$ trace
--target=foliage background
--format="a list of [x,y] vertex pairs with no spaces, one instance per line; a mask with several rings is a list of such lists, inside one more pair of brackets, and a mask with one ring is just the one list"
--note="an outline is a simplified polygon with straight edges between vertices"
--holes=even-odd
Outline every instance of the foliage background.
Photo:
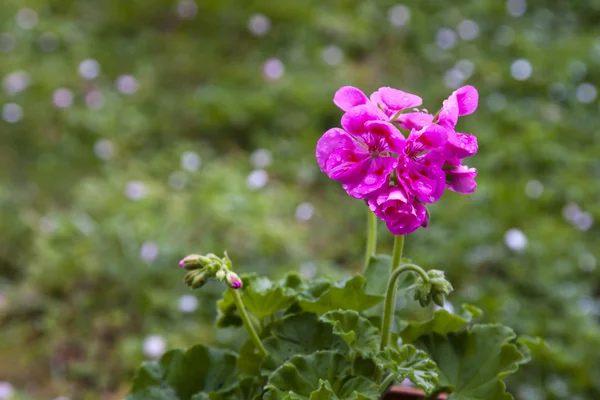
[[[479,170],[477,193],[468,197],[450,193],[430,208],[432,224],[408,238],[406,254],[425,267],[445,270],[457,290],[448,300],[457,307],[465,300],[483,308],[486,321],[505,322],[521,334],[544,337],[551,346],[508,384],[518,399],[594,399],[600,397],[599,317],[598,226],[600,190],[600,134],[596,86],[600,77],[600,1],[489,0],[444,2],[434,0],[386,1],[334,0],[330,1],[134,0],[130,1],[4,0],[0,13],[0,107],[0,232],[0,388],[18,399],[46,399],[61,396],[76,399],[122,399],[135,366],[165,347],[187,346],[202,341],[236,347],[240,331],[214,332],[214,302],[222,290],[215,285],[191,294],[182,284],[176,261],[187,253],[229,250],[238,270],[280,276],[288,269],[339,276],[359,271],[363,257],[365,206],[347,197],[338,185],[319,172],[314,159],[314,145],[324,131],[339,124],[341,113],[330,100],[341,85],[358,85],[368,93],[384,85],[420,94],[429,110],[435,110],[454,88],[466,82],[480,89],[480,110],[459,122],[461,130],[477,134],[481,151],[468,163]],[[380,252],[390,251],[391,238],[380,225]]]

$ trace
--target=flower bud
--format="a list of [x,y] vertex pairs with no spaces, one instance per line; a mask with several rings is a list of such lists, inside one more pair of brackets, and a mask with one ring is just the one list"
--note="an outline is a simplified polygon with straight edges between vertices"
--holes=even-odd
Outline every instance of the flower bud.
[[205,285],[208,282],[209,278],[208,274],[206,272],[202,272],[193,278],[190,286],[191,286],[192,289],[196,289],[201,287]]
[[238,289],[242,287],[242,282],[238,275],[233,272],[228,272],[225,277],[225,280],[228,286],[233,289]]
[[442,307],[444,306],[444,296],[441,292],[437,292],[433,294],[432,298],[434,303],[439,306]]
[[179,263],[179,267],[191,270],[202,268],[209,264],[212,261],[207,257],[196,254],[191,254],[182,259]]
[[218,281],[222,281],[224,280],[226,276],[226,272],[222,269],[221,269],[216,272],[215,276]]

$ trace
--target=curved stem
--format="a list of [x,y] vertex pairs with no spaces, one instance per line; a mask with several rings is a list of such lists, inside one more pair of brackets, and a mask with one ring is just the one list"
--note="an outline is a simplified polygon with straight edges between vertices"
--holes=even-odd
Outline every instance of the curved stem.
[[250,336],[251,339],[254,345],[262,356],[265,357],[269,354],[262,344],[259,337],[254,328],[246,311],[242,299],[237,289],[227,289],[232,292],[232,294],[234,301],[243,323]]
[[379,392],[382,393],[383,393],[394,380],[394,375],[392,374],[390,374],[383,380],[379,387]]
[[383,350],[390,344],[391,328],[395,306],[396,294],[396,284],[399,277],[403,272],[410,271],[418,273],[424,281],[425,283],[429,282],[429,277],[425,271],[420,267],[414,264],[404,264],[392,272],[388,283],[384,307],[381,342],[380,349]]
[[394,243],[392,263],[392,272],[396,270],[399,266],[402,260],[403,251],[404,243],[404,236],[400,235],[396,235],[394,238]]
[[375,255],[376,251],[377,235],[377,216],[367,207],[368,216],[368,220],[367,241],[365,262],[364,269],[365,271],[369,263],[371,257]]

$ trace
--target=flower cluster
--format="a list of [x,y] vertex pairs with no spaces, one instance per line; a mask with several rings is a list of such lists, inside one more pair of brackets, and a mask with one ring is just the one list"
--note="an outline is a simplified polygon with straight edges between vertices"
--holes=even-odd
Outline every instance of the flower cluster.
[[180,260],[179,267],[189,270],[184,278],[184,283],[193,289],[200,288],[213,279],[220,281],[224,281],[231,289],[238,289],[242,287],[242,282],[238,275],[231,271],[232,264],[226,251],[223,258],[219,257],[214,254],[210,253],[206,255],[191,254]]
[[[464,86],[453,92],[435,115],[414,108],[422,105],[422,99],[418,96],[388,87],[382,87],[368,98],[361,90],[347,85],[338,90],[334,97],[334,103],[345,112],[341,120],[342,129],[334,128],[327,131],[317,143],[316,156],[320,169],[333,179],[340,181],[344,190],[352,197],[365,200],[372,211],[385,222],[392,234],[405,235],[427,225],[429,218],[425,204],[438,201],[446,188],[456,192],[468,194],[475,190],[476,170],[463,164],[463,159],[475,154],[478,148],[476,136],[455,131],[458,117],[474,113],[478,104],[478,92],[473,86]],[[401,131],[408,132],[407,138]]]

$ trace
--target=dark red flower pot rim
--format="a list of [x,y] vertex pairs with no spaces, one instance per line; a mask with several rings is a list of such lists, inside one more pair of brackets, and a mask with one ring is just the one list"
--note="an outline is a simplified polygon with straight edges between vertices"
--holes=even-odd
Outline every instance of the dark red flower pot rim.
[[[421,390],[409,387],[397,386],[393,386],[386,394],[384,397],[384,400],[422,400],[426,397],[425,393]],[[441,394],[438,396],[438,400],[447,400],[447,394]]]

